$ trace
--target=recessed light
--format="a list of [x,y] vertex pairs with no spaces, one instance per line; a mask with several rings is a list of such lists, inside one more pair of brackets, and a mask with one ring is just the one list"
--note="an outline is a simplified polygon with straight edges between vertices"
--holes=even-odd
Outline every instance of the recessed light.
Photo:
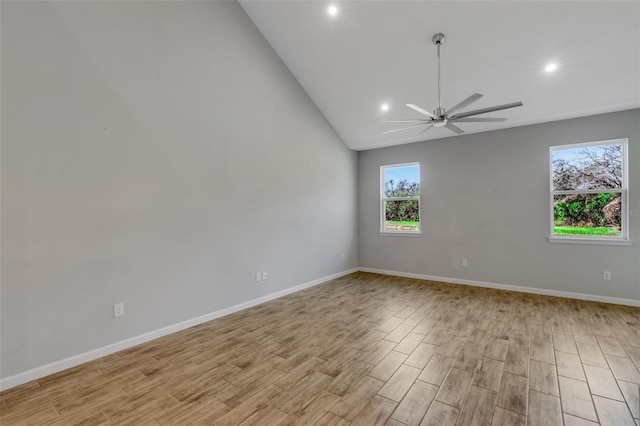
[[383,103],[382,105],[381,103],[380,109],[383,111],[388,111],[389,109],[389,105],[387,103]]
[[330,5],[327,10],[327,13],[331,16],[336,16],[338,13],[338,8],[334,5]]
[[557,64],[555,63],[550,63],[546,65],[545,70],[548,73],[554,72],[557,68]]

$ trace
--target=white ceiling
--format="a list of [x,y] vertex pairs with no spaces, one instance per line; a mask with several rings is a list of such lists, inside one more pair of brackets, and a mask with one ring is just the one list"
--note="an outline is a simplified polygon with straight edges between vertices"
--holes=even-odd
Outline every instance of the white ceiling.
[[[519,101],[524,102],[523,107],[487,114],[482,117],[509,117],[505,123],[460,123],[466,134],[640,107],[640,1],[545,1],[449,1],[444,2],[422,1],[336,1],[340,13],[334,19],[327,14],[328,2],[302,1],[240,1],[241,5],[347,145],[356,151],[455,135],[446,128],[433,128],[419,137],[420,128],[382,135],[382,131],[407,126],[374,121],[424,118],[404,105],[411,102],[431,111],[437,106],[436,49],[430,40],[435,33],[442,32],[447,36],[442,49],[442,105],[449,108],[474,92],[485,96],[466,110]],[[546,75],[543,67],[549,62],[558,62],[558,71]],[[379,108],[384,101],[392,108],[384,114]]]

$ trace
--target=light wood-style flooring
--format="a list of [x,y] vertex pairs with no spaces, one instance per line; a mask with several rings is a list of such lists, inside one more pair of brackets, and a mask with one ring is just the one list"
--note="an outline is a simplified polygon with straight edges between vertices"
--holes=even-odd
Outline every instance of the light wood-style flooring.
[[363,273],[356,273],[5,391],[0,396],[0,424],[7,425],[306,425],[597,425],[639,425],[640,308],[629,307]]

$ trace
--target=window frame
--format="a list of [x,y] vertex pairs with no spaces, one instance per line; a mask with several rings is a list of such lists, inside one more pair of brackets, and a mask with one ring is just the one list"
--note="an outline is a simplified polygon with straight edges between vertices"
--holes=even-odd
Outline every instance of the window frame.
[[[422,183],[422,170],[420,162],[409,162],[405,163],[391,164],[380,166],[380,180],[379,184],[380,198],[380,204],[379,208],[380,214],[380,235],[403,236],[422,236],[422,214],[421,205]],[[414,166],[417,165],[419,169],[419,175],[420,195],[409,197],[385,197],[385,170],[391,168],[410,166]],[[408,201],[411,200],[418,200],[419,225],[417,230],[389,230],[385,229],[385,203],[388,201]]]
[[[550,220],[548,241],[554,243],[596,244],[609,245],[631,245],[631,240],[629,239],[628,218],[629,214],[628,205],[628,188],[629,184],[628,175],[628,138],[618,138],[616,139],[559,145],[549,147],[549,208]],[[553,167],[553,153],[558,150],[578,148],[594,146],[615,145],[622,145],[622,184],[621,188],[612,188],[581,190],[564,190],[558,191],[554,190],[553,183],[554,172]],[[617,236],[600,236],[586,235],[554,234],[554,228],[555,224],[554,217],[554,195],[560,195],[599,194],[602,193],[621,193],[621,235]]]

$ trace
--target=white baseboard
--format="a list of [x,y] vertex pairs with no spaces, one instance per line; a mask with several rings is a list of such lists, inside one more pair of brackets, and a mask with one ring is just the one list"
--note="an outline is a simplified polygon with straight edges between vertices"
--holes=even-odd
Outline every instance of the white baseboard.
[[358,267],[327,276],[296,286],[213,312],[137,336],[61,360],[1,379],[0,380],[0,391],[8,389],[79,365],[96,359],[170,334],[228,315],[281,297],[358,271]]
[[455,278],[443,277],[395,271],[383,270],[371,268],[358,268],[359,271],[366,272],[403,277],[442,282],[505,290],[528,293],[584,300],[631,306],[637,307],[640,306],[640,300],[628,299],[586,294],[561,291],[555,290],[526,287],[486,282]]
[[96,359],[179,331],[246,309],[313,286],[359,271],[442,282],[536,294],[569,298],[640,307],[640,300],[627,299],[535,288],[493,283],[471,280],[385,270],[370,268],[353,268],[264,296],[210,313],[140,335],[80,354],[76,355],[11,376],[0,380],[0,391],[8,389],[79,365]]

